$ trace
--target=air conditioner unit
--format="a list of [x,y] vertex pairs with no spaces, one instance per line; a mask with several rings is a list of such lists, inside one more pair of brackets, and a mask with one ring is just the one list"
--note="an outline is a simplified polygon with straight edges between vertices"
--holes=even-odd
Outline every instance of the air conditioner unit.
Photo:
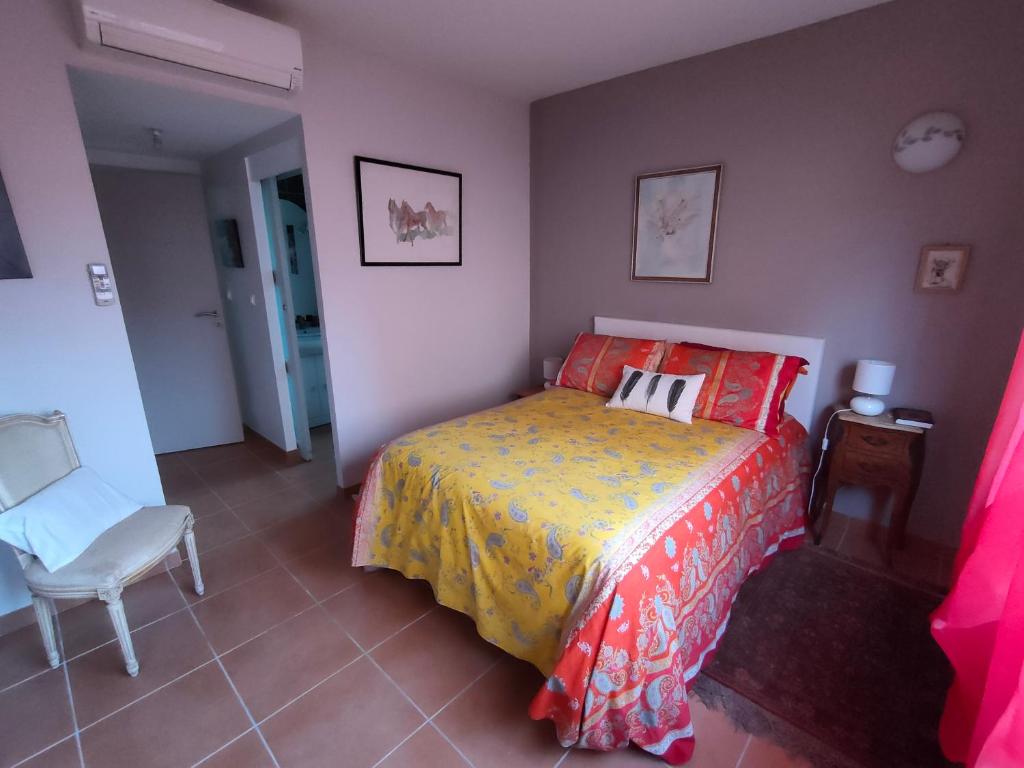
[[302,51],[299,33],[290,27],[208,0],[80,0],[87,40],[102,46],[122,50],[292,91],[300,90],[302,82]]

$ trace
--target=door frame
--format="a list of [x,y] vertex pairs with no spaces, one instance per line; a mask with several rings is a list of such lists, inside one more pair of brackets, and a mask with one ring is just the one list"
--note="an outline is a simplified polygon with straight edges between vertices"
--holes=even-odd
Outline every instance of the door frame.
[[[305,403],[305,398],[290,282],[283,257],[286,252],[285,237],[277,191],[277,176],[297,172],[302,173],[307,197],[307,211],[321,325],[323,335],[323,312],[319,292],[315,239],[312,217],[309,213],[309,192],[304,147],[300,138],[295,137],[245,157],[245,163],[256,241],[277,390],[277,396],[287,451],[296,450],[308,461],[312,456],[312,446]],[[276,284],[274,274],[274,253],[278,254]],[[280,314],[283,310],[285,317],[283,339]],[[329,397],[333,425],[334,414],[333,397]],[[324,356],[327,363],[327,343],[324,337]],[[278,303],[278,287],[282,298],[283,306]]]

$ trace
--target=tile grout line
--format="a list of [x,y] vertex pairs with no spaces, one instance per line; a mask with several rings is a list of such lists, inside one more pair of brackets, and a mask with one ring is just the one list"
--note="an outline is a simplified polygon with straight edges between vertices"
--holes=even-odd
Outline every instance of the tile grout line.
[[[85,731],[121,712],[131,706],[147,698],[204,667],[209,665],[215,661],[216,651],[211,647],[210,649],[214,656],[191,669],[162,684],[131,701],[106,714],[85,726],[80,730]],[[241,647],[307,611],[315,608],[318,606],[309,606],[309,607],[275,624],[230,648],[219,655],[225,655]],[[167,618],[188,609],[183,609],[163,618]],[[179,586],[179,594],[181,591]]]
[[[836,552],[840,551],[848,533],[849,533],[849,518],[844,519],[843,525],[842,532],[835,546]],[[845,514],[843,517],[845,518]]]
[[[189,604],[187,609],[191,618],[203,637],[214,657],[213,660],[217,665],[235,695],[238,702],[271,759],[275,768],[281,768],[276,756],[270,747],[250,710],[223,664],[218,653]],[[181,586],[175,581],[176,586],[183,599],[185,599]]]
[[[87,730],[91,728],[95,725],[114,716],[130,707],[145,698],[147,698],[169,686],[175,683],[191,674],[208,666],[214,662],[215,658],[213,656],[201,664],[197,666],[158,686],[152,690],[148,691],[126,703],[117,709],[93,721],[80,730]],[[237,650],[243,646],[282,626],[293,620],[297,616],[307,611],[312,610],[318,607],[322,607],[315,603],[301,610],[297,613],[292,614],[280,622],[274,624],[259,632],[251,637],[244,640],[242,642],[232,646],[218,655],[221,655],[226,655],[232,651]],[[150,627],[163,621],[163,620],[186,610],[189,610],[190,606],[187,606],[176,610],[154,621],[140,627],[137,629],[143,629],[146,627]],[[235,588],[243,585],[256,579],[269,572],[272,568],[269,569],[257,574],[252,578],[238,584],[230,587],[222,592],[217,593],[218,595],[226,593]],[[86,654],[117,642],[116,638],[97,646],[87,651],[85,651],[68,660],[70,662]],[[32,676],[32,677],[9,686],[11,688],[34,679],[51,671],[52,670],[44,670],[44,671]],[[403,627],[380,642],[382,643],[386,642],[403,630],[419,621],[419,617],[417,620]],[[346,587],[344,587],[337,592],[331,594],[330,597],[324,599],[330,599],[336,597],[355,585],[351,584]],[[183,596],[180,586],[175,581],[174,585],[178,591],[178,594]],[[211,647],[210,650],[216,656],[219,654]],[[61,741],[65,740],[71,736],[65,736],[59,740]],[[353,659],[352,662],[354,662],[362,655],[360,652],[360,655]],[[342,667],[330,676],[332,676],[343,669]],[[266,718],[265,718],[259,722],[265,722]],[[346,668],[351,662],[345,665]],[[62,637],[61,639],[61,649],[62,647]],[[275,714],[281,710],[273,712]],[[193,615],[194,620],[197,618]],[[281,566],[273,566],[277,568]],[[206,638],[204,632],[204,640]]]
[[[72,733],[54,742],[8,766],[8,768],[20,768],[36,758],[44,754],[50,750],[74,738],[74,734]],[[80,758],[81,760],[81,753],[79,753]]]
[[[280,565],[309,596],[324,613],[361,652],[361,655],[328,677],[338,674],[345,668],[361,658],[367,658],[420,714],[434,729],[462,758],[471,768],[475,768],[474,764],[456,744],[449,738],[447,734],[433,723],[433,719],[453,701],[494,667],[500,659],[496,659],[486,670],[457,693],[433,715],[428,716],[404,690],[380,665],[370,653],[421,620],[434,611],[433,606],[415,619],[366,650],[302,583],[287,567],[285,563],[279,559]],[[307,694],[309,690],[300,695],[268,717],[268,719]],[[406,738],[408,739],[423,726],[422,725]],[[316,685],[322,685],[329,677]]]
[[[280,558],[272,550],[272,555],[279,560],[280,565],[324,612],[327,616],[349,639],[363,654],[357,658],[367,658],[421,715],[470,767],[475,768],[474,764],[446,733],[433,722],[434,718],[459,696],[497,665],[500,657],[468,685],[455,694],[447,703],[429,717],[392,677],[385,671],[370,653],[395,637],[433,612],[437,605],[430,608],[422,614],[390,635],[369,648],[365,649],[347,630],[301,582]],[[280,709],[283,709],[306,694],[304,693]],[[343,670],[338,670],[337,674]]]
[[749,749],[753,739],[753,735],[749,733],[747,735],[747,739],[742,750],[740,752],[736,763],[734,768],[739,768],[742,764],[747,752]]
[[170,686],[178,682],[189,675],[213,663],[214,659],[212,658],[204,662],[131,701],[106,714],[92,722],[84,726],[80,731],[88,731],[100,723],[105,721],[134,705],[146,699]]
[[[130,630],[132,634],[187,610],[190,616],[202,635],[213,655],[213,658],[161,685],[90,723],[83,728],[79,727],[77,715],[74,704],[74,698],[68,667],[69,663],[117,641],[115,638],[81,652],[70,658],[66,657],[62,629],[59,618],[59,614],[51,605],[52,619],[56,624],[56,639],[59,644],[61,659],[61,668],[65,683],[73,729],[72,733],[48,745],[13,764],[11,768],[21,766],[70,739],[74,739],[81,768],[85,768],[84,753],[81,742],[81,731],[89,729],[184,678],[213,662],[217,663],[251,723],[251,727],[219,747],[213,752],[203,758],[196,765],[205,761],[215,754],[249,733],[255,730],[260,739],[271,758],[276,768],[281,768],[276,758],[266,741],[255,720],[220,660],[220,656],[210,642],[192,609],[180,586],[165,565],[164,572],[170,580],[184,603],[184,607],[172,611],[164,615]],[[266,529],[265,528],[254,531],[234,512],[234,508],[227,504],[224,500],[197,470],[182,460],[180,463],[190,472],[224,505],[224,509],[217,512],[231,511],[233,515],[250,534],[214,547],[207,551],[204,555],[211,551]],[[322,603],[310,594],[310,597],[314,600],[314,604],[305,609],[270,627],[226,651],[228,653],[252,641],[301,614],[318,607],[322,608]],[[48,669],[38,672],[0,689],[1,694],[54,670]],[[280,567],[294,579],[299,581],[284,565],[283,561],[268,547],[267,549],[278,563]],[[272,568],[267,570],[216,594],[221,594],[265,574]],[[305,493],[312,501],[316,500],[306,489],[301,487],[296,483],[290,483],[282,475],[281,479]],[[380,642],[383,643],[423,617],[426,613],[404,626],[395,633]],[[330,600],[355,585],[352,583],[324,599]],[[331,675],[335,674],[369,653],[364,650],[361,655],[357,657]],[[273,467],[267,464],[273,473],[279,474]],[[262,461],[261,457],[251,454]],[[353,640],[357,648],[361,647]],[[329,612],[325,611],[326,615],[330,616]],[[259,722],[265,722],[269,717]]]
[[[57,624],[56,635],[60,640],[61,658],[69,663],[73,662],[90,653],[116,642],[116,637],[77,653],[73,656],[65,657],[62,633],[58,617],[60,612],[54,611],[54,617]],[[131,629],[130,634],[136,633],[185,610],[184,606]],[[0,695],[22,684],[30,681],[52,670],[43,669],[0,689]],[[169,570],[165,569],[164,573],[174,582]]]
[[195,768],[205,763],[215,756],[240,740],[249,734],[254,732],[255,728],[251,727],[226,742],[212,752],[191,765],[191,768]]
[[[430,608],[415,619],[366,650],[347,630],[301,582],[282,561],[281,566],[317,604],[327,616],[349,639],[363,653],[359,658],[367,658],[420,714],[425,720],[425,724],[430,724],[434,729],[456,752],[471,768],[475,768],[474,764],[443,730],[433,723],[433,719],[450,704],[494,667],[500,660],[500,656],[486,670],[457,693],[433,715],[428,716],[404,690],[381,666],[371,654],[371,652],[400,634],[433,612],[436,606]],[[406,738],[408,739],[423,726],[422,725]]]
[[[266,722],[273,717],[334,677],[364,657],[376,668],[425,720],[418,727],[376,763],[374,765],[378,765],[426,726],[432,727],[456,752],[471,768],[475,768],[471,760],[465,754],[433,720],[467,690],[495,667],[501,661],[500,657],[493,662],[483,671],[459,691],[432,715],[428,715],[380,665],[371,655],[372,651],[386,643],[433,612],[434,607],[432,607],[388,636],[366,649],[353,637],[349,633],[324,606],[324,602],[333,598],[355,585],[355,583],[349,585],[321,600],[315,597],[312,593],[298,578],[288,566],[287,561],[271,548],[267,547],[279,567],[292,578],[314,603],[310,608],[320,608],[328,619],[347,637],[360,652],[358,656],[271,713],[257,723],[252,717],[237,691],[226,670],[220,661],[220,657],[210,644],[211,651],[215,654],[215,658],[239,699],[243,707],[252,720],[254,727],[262,742],[277,764],[276,760],[260,730],[259,725]],[[228,505],[216,490],[200,475],[200,480],[206,484],[212,494],[229,510],[233,511],[234,507]],[[241,517],[235,514],[242,526],[249,531],[250,536],[273,527],[273,525],[258,529],[254,529]],[[306,494],[312,501],[317,500],[299,483],[289,483]],[[270,631],[273,626],[239,644],[232,649],[239,647]],[[244,732],[230,742],[220,747],[213,753],[204,757],[201,763],[242,736]],[[199,623],[192,610],[192,605],[186,600],[187,608],[198,626]],[[288,621],[305,612],[305,609],[274,626],[276,627]],[[568,748],[559,759],[556,764],[560,764],[569,754]],[[288,481],[277,469],[272,470],[287,483]],[[298,557],[303,557],[322,548],[317,547]],[[181,586],[175,580],[175,584],[181,593]],[[228,591],[240,585],[233,585]],[[322,506],[327,506],[326,501]],[[208,551],[214,551],[215,547]]]
[[[329,611],[321,605],[312,605],[309,610],[318,609],[322,610],[327,618],[334,623],[353,644],[359,652],[356,657],[347,662],[342,666],[305,690],[301,692],[260,720],[260,724],[264,723],[309,693],[318,688],[361,659],[369,655],[369,651],[364,651],[360,645],[334,620]],[[414,621],[402,628],[383,640],[379,644],[386,642],[416,622]]]
[[[371,654],[367,653],[366,657],[370,662],[391,684],[410,705],[424,718],[425,722],[433,724],[433,716],[428,716],[426,713],[393,678],[379,663]],[[439,728],[434,726],[436,730],[469,765],[473,767],[473,764],[460,748]]]
[[554,764],[551,768],[559,768],[567,759],[570,753],[571,748],[566,748],[562,755]]
[[13,689],[23,684],[31,681],[53,670],[48,667],[47,668],[33,673],[27,677],[10,684],[3,688],[0,688],[0,695],[4,694]]
[[446,741],[470,768],[475,768],[475,765],[465,753],[440,727],[433,719],[428,721],[429,726]]
[[[72,721],[73,732],[47,745],[33,753],[13,763],[9,768],[17,768],[26,764],[30,761],[70,739],[74,739],[80,767],[85,768],[83,755],[69,676],[67,670],[67,663],[65,659],[61,664],[62,672],[64,678],[68,704]],[[59,651],[63,659],[63,641],[56,609],[50,600],[47,607],[52,613],[51,620],[57,624],[55,639],[59,647]],[[51,668],[4,689],[5,691],[55,669]]]
[[79,724],[74,702],[74,698],[66,655],[64,651],[64,645],[61,625],[58,614],[52,600],[48,600],[48,610],[52,610],[57,633],[59,640],[60,653],[63,660],[62,669],[65,681],[72,720],[73,732],[81,768],[85,768],[84,751],[82,747]]
[[429,721],[425,720],[420,724],[409,734],[400,741],[378,760],[371,764],[370,768],[377,768],[409,741],[418,733],[429,726]]

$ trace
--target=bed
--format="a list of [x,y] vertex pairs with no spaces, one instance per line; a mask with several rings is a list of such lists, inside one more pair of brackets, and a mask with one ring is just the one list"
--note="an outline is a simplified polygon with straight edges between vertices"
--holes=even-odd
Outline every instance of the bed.
[[[605,406],[605,397],[556,387],[538,395],[407,434],[384,447],[371,464],[358,504],[353,565],[391,568],[431,584],[438,602],[472,617],[482,637],[540,670],[547,680],[530,705],[530,717],[553,720],[560,743],[607,751],[633,743],[675,765],[688,761],[695,747],[686,689],[725,630],[733,599],[746,577],[780,549],[798,545],[803,537],[808,465],[805,428],[790,414],[775,437],[713,421],[695,419],[691,425]],[[602,331],[628,335],[631,328],[615,320]]]

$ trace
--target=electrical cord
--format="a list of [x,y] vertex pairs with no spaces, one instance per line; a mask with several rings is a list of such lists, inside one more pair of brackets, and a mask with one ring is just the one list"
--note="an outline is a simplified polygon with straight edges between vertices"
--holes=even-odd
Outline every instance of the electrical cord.
[[827,422],[821,446],[821,450],[817,467],[812,478],[807,509],[807,521],[811,522],[811,510],[815,496],[815,489],[817,478],[820,473],[823,466],[825,456],[829,447],[829,433],[832,421],[838,414],[846,412],[851,412],[853,408],[842,408],[834,411],[830,416]]

